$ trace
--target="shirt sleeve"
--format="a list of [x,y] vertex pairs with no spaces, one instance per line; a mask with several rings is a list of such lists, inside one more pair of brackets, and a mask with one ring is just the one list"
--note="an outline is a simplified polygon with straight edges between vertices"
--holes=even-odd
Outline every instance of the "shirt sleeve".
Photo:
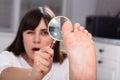
[[2,71],[7,68],[12,66],[12,62],[13,60],[11,56],[8,54],[12,54],[11,53],[7,51],[2,51],[4,52],[0,53],[0,75]]

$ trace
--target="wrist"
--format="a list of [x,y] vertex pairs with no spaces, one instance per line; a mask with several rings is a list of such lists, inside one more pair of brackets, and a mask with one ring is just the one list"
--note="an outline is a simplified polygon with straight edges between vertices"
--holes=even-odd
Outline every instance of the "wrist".
[[37,73],[32,70],[34,69],[28,69],[28,74],[29,80],[39,80],[41,79],[37,79]]
[[28,72],[29,80],[42,80],[43,77],[42,74],[41,74],[35,70],[33,69],[29,69]]
[[28,76],[29,80],[35,80],[33,77],[32,73],[32,69],[28,69]]

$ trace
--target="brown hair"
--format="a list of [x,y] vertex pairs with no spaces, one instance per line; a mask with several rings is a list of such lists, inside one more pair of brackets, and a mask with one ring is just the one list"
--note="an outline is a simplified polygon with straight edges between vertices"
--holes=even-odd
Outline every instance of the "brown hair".
[[[24,31],[29,30],[34,30],[37,26],[39,23],[42,17],[45,21],[45,22],[47,26],[49,22],[54,16],[55,18],[55,14],[51,11],[53,10],[51,10],[47,7],[38,7],[36,8],[35,8],[27,12],[22,19],[20,23],[18,31],[14,40],[9,46],[6,50],[13,52],[15,56],[18,56],[25,52],[24,46],[23,43],[23,36],[22,36]],[[60,42],[56,42],[54,49],[55,54],[54,55],[53,62],[58,62],[62,63],[65,57],[64,54],[63,55],[60,51]]]

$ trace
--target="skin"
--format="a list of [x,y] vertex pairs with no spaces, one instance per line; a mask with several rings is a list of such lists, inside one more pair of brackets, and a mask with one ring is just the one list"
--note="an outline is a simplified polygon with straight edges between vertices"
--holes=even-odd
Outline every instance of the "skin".
[[[52,49],[49,47],[52,41],[54,41],[49,37],[51,36],[43,36],[41,32],[43,29],[47,29],[43,19],[42,19],[36,29],[29,32],[29,30],[25,31],[23,34],[23,38],[24,46],[26,51],[26,55],[23,55],[23,56],[28,63],[28,64],[32,66],[32,69],[27,69],[11,67],[7,68],[1,73],[0,80],[42,80],[43,77],[50,71],[53,59],[53,55],[54,55],[53,49]],[[92,37],[90,33],[77,23],[74,26],[74,33],[72,30],[72,24],[69,22],[65,22],[62,28],[63,38],[64,45],[68,56],[69,62],[70,76],[70,80],[96,80],[96,61],[94,44],[92,40]],[[39,48],[39,51],[35,51],[31,50],[35,47]],[[11,72],[14,73],[16,74],[11,74]]]
[[[41,76],[37,78],[40,79],[42,78],[49,72],[52,65],[53,57],[54,54],[53,49],[52,49],[49,47],[53,40],[49,35],[48,32],[45,22],[42,18],[40,22],[40,23],[35,30],[28,30],[23,33],[23,41],[26,52],[27,55],[24,55],[27,62],[31,65],[32,65],[33,68],[32,71],[34,74],[38,74],[38,76],[41,75]],[[33,49],[35,48],[39,48],[39,51],[34,51]]]
[[[41,80],[50,70],[52,65],[54,52],[53,49],[52,49],[49,47],[53,40],[49,35],[47,31],[47,29],[44,19],[41,19],[40,23],[39,24],[35,29],[36,30],[27,30],[23,32],[23,42],[25,49],[26,53],[23,55],[22,55],[24,59],[25,59],[32,68],[33,69],[24,69],[12,67],[10,67],[6,69],[2,72],[2,76],[0,80],[20,80],[18,79],[23,80]],[[40,49],[36,51],[32,49],[36,48]],[[13,73],[15,72],[16,74],[11,74],[11,70]],[[17,72],[19,73],[16,73]]]
[[65,22],[62,29],[63,35],[64,43],[67,53],[69,61],[70,65],[69,63],[70,71],[70,80],[96,80],[96,62],[95,49],[91,34],[81,26],[80,25],[79,23],[76,23],[73,28],[74,28],[74,33],[72,30],[72,26],[71,22],[67,21],[69,22]]
[[49,35],[47,31],[47,28],[45,23],[43,19],[42,18],[39,24],[35,30],[27,30],[23,32],[23,41],[24,47],[26,52],[24,56],[26,56],[27,59],[25,60],[27,60],[29,64],[33,64],[34,55],[36,51],[32,50],[34,48],[39,48],[40,51],[42,48],[43,48],[47,46],[47,47],[51,44],[53,40]]

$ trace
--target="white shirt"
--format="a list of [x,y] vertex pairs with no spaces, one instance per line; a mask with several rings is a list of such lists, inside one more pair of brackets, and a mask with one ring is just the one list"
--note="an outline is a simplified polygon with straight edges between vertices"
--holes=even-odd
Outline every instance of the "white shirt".
[[[9,67],[13,67],[26,68],[31,68],[31,67],[25,60],[22,56],[20,56],[16,57],[12,52],[4,51],[1,53],[0,54],[0,73],[5,69]],[[69,80],[69,66],[68,59],[65,59],[63,63],[62,64],[58,63],[53,63],[52,67],[50,71],[43,79],[44,80]]]

